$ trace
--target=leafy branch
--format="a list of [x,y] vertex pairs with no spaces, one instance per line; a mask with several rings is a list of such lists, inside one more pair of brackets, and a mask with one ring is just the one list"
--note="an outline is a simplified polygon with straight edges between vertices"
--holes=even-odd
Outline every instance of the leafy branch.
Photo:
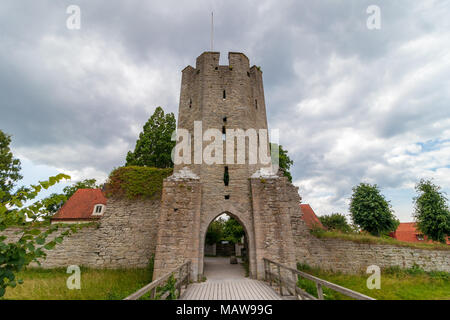
[[[70,179],[70,175],[60,174],[26,188],[22,188],[13,195],[5,198],[6,192],[0,189],[0,199],[8,199],[0,204],[0,297],[4,296],[7,287],[13,287],[24,282],[20,279],[16,279],[17,274],[32,262],[40,263],[38,259],[46,259],[46,253],[44,250],[52,250],[57,244],[62,243],[63,239],[78,231],[82,226],[74,224],[68,227],[64,226],[64,230],[50,240],[49,236],[62,228],[60,225],[49,225],[43,229],[42,222],[48,221],[51,217],[47,208],[53,203],[57,203],[65,200],[65,195],[36,201],[28,206],[25,205],[26,202],[36,199],[41,191],[46,190],[64,179]],[[22,226],[16,233],[16,235],[20,234],[19,240],[10,239],[1,232],[8,228],[14,226]]]

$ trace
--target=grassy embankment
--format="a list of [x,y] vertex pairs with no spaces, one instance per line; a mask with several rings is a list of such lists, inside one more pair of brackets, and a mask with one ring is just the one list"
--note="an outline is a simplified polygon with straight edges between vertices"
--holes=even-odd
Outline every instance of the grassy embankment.
[[[309,273],[323,279],[372,297],[376,299],[389,300],[429,300],[433,299],[446,300],[450,300],[450,274],[445,272],[425,272],[421,268],[417,267],[409,269],[402,269],[394,267],[383,270],[381,274],[381,289],[368,290],[366,282],[369,275],[365,274],[351,275],[326,271],[304,265],[299,265],[299,270]],[[337,231],[326,231],[319,229],[314,229],[311,233],[321,239],[338,239],[361,243],[387,245],[429,250],[450,250],[450,246],[445,244],[435,243],[412,243],[404,242],[388,237],[376,237],[369,234],[351,233],[345,233]],[[306,289],[307,292],[317,296],[315,286],[311,281],[303,279],[298,282],[299,287]],[[324,288],[324,294],[326,299],[333,300],[350,299],[330,289]]]
[[14,288],[8,287],[5,294],[4,299],[25,300],[120,300],[139,289],[151,281],[152,272],[147,268],[115,270],[81,268],[81,290],[70,290],[67,288],[66,281],[71,274],[67,274],[64,268],[57,269],[30,269],[23,271],[18,274],[18,278],[23,279],[24,283]]
[[[71,275],[64,269],[30,269],[20,272],[19,276],[25,282],[15,288],[8,288],[4,299],[63,300],[111,300],[122,299],[145,285],[151,281],[151,273],[149,269],[104,270],[81,268],[81,290],[69,290],[66,285],[67,278]],[[378,299],[391,300],[408,300],[431,299],[450,300],[450,274],[442,272],[425,272],[417,267],[405,271],[398,268],[392,268],[381,271],[381,290],[369,290],[366,285],[368,274],[350,275],[325,271],[308,267],[304,265],[299,265],[299,269],[326,280]],[[302,279],[298,281],[299,286],[315,296],[316,294],[315,286],[311,281]],[[325,299],[336,300],[347,299],[346,297],[332,290],[324,288]]]
[[[367,278],[371,275],[365,274],[351,275],[326,271],[310,267],[306,265],[298,265],[298,269],[328,281],[361,293],[379,300],[450,300],[450,273],[442,272],[426,272],[418,267],[407,269],[402,269],[393,267],[381,271],[381,289],[373,289],[371,290],[367,288]],[[298,280],[298,285],[309,293],[317,297],[315,285],[312,281],[304,279]],[[324,287],[324,295],[326,300],[344,300],[349,298],[330,289]]]
[[358,243],[379,244],[390,245],[402,247],[406,247],[418,249],[433,250],[450,250],[450,245],[438,243],[413,243],[401,241],[392,238],[388,236],[377,237],[369,234],[361,233],[345,233],[337,231],[327,231],[320,229],[313,229],[311,232],[313,235],[321,239],[337,239],[346,240]]

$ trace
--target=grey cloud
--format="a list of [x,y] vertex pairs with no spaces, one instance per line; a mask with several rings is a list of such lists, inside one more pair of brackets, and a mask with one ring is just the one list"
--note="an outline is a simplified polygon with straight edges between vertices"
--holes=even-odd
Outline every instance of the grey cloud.
[[[317,207],[343,209],[353,186],[364,179],[394,189],[411,182],[417,174],[427,174],[422,163],[411,160],[403,166],[390,163],[392,149],[424,141],[441,138],[445,130],[450,130],[449,94],[450,68],[445,62],[445,54],[450,51],[448,43],[450,26],[446,15],[450,10],[449,1],[377,1],[382,10],[382,30],[367,31],[365,9],[374,2],[368,0],[334,1],[194,1],[189,3],[177,1],[76,1],[82,10],[82,30],[67,31],[65,8],[74,1],[7,1],[0,4],[0,105],[1,109],[0,128],[14,135],[14,143],[21,154],[36,162],[80,172],[87,167],[106,173],[124,161],[126,150],[134,147],[137,133],[158,104],[170,112],[177,112],[181,70],[205,50],[209,50],[209,22],[211,8],[215,11],[215,49],[222,52],[221,61],[226,63],[226,51],[243,51],[250,57],[251,63],[262,66],[270,127],[282,129],[281,143],[288,148],[294,161],[293,177],[303,188],[305,201],[317,201]],[[349,144],[343,151],[335,146],[339,143]],[[339,142],[343,133],[348,133],[348,141]],[[414,41],[425,41],[413,50]],[[422,74],[414,73],[421,68],[426,71]]]

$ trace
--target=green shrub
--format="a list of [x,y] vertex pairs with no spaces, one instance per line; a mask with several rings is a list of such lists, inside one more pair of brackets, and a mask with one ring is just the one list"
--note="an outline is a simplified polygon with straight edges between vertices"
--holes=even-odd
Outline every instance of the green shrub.
[[158,287],[156,291],[157,291],[156,300],[157,300],[161,299],[162,295],[163,295],[167,292],[169,292],[169,294],[166,299],[167,300],[176,300],[177,298],[176,288],[175,286],[176,284],[176,280],[173,274],[172,274],[169,278],[164,286],[160,287]]
[[297,263],[297,268],[300,272],[301,271],[307,272],[312,270],[312,267],[305,263]]
[[421,267],[416,264],[414,264],[411,268],[407,269],[406,270],[407,273],[411,275],[416,275],[425,274],[425,272]]
[[172,174],[173,170],[172,168],[161,169],[149,167],[129,166],[127,167],[120,167],[112,171],[106,184],[105,189],[106,196],[109,197],[135,199],[156,199],[160,197],[162,192],[163,180]]
[[320,215],[319,219],[323,226],[329,230],[336,230],[344,232],[352,232],[352,228],[351,227],[347,222],[345,215],[344,215],[337,213],[332,213],[334,214],[321,216]]
[[[315,297],[318,298],[317,288],[316,287],[315,282],[312,281],[301,277],[300,276],[297,282],[297,286]],[[324,300],[337,300],[337,292],[334,291],[326,287],[322,287],[323,297],[324,295]]]
[[450,281],[450,273],[443,271],[426,271],[415,263],[412,267],[404,269],[399,266],[394,266],[388,267],[383,269],[382,274],[391,275],[398,276],[396,277],[417,276],[419,275],[428,276],[431,278],[438,279],[446,281]]

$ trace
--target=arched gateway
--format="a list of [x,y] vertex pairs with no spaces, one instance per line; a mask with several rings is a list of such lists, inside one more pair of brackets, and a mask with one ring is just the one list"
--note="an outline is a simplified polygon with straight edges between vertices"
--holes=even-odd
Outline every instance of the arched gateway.
[[[297,190],[286,178],[271,172],[271,164],[267,162],[268,155],[267,120],[261,69],[255,66],[250,68],[248,59],[243,53],[229,53],[229,66],[219,66],[219,52],[206,52],[197,58],[196,68],[189,66],[183,70],[180,98],[177,134],[178,138],[175,156],[184,161],[175,163],[174,174],[164,181],[161,210],[155,258],[154,279],[188,260],[192,261],[193,275],[200,276],[203,272],[203,261],[206,231],[210,223],[220,214],[226,213],[234,217],[243,225],[247,235],[250,275],[254,278],[261,278],[264,273],[263,257],[267,257],[295,267],[295,254],[294,235],[296,231],[296,221],[300,219],[301,214],[299,206],[300,200]],[[244,133],[243,139],[236,136],[239,132]]]
[[[246,215],[233,210],[230,205],[230,207],[228,210],[224,210],[218,215],[207,218],[206,222],[202,228],[200,234],[201,244],[200,242],[200,247],[201,251],[199,255],[204,256],[205,241],[206,237],[207,230],[210,224],[220,215],[225,214],[237,220],[243,228],[245,233],[245,237],[248,245],[248,250],[249,268],[250,274],[256,274],[255,238],[252,223],[252,221],[247,218]],[[203,265],[204,267],[203,261],[199,261],[199,274],[204,274]]]

